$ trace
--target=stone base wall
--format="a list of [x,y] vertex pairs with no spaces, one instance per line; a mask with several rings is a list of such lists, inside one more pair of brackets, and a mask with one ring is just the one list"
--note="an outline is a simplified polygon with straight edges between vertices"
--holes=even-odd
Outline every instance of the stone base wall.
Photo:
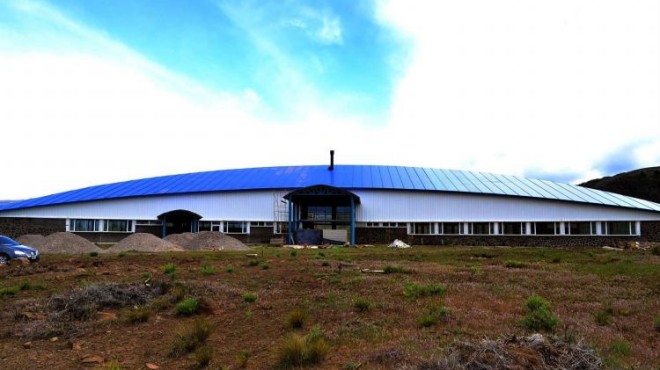
[[14,239],[27,234],[38,234],[46,236],[56,232],[61,232],[66,231],[66,220],[64,219],[27,218],[0,218],[0,233]]
[[409,237],[406,227],[400,228],[364,228],[358,227],[356,230],[356,244],[388,244],[397,239],[405,241]]
[[135,227],[135,232],[138,233],[144,233],[151,234],[158,237],[162,237],[162,226],[158,225],[141,225]]
[[252,226],[250,229],[250,234],[228,234],[228,235],[237,239],[246,244],[268,244],[271,238],[275,236],[281,236],[273,234],[273,227],[256,227]]
[[129,236],[134,234],[133,233],[117,232],[72,232],[72,233],[82,237],[93,243],[116,243]]
[[660,243],[660,221],[648,221],[641,223],[641,237],[642,241],[649,242],[653,242]]

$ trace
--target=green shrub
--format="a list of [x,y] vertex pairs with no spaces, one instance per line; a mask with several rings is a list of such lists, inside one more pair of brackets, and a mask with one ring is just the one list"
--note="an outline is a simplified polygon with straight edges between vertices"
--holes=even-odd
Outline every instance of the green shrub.
[[302,328],[307,317],[307,312],[303,310],[298,308],[291,311],[287,317],[287,325],[294,329],[298,329]]
[[147,271],[142,273],[141,272],[140,278],[146,282],[150,281],[153,277],[152,273]]
[[297,256],[297,250],[293,249],[290,252],[290,256],[294,257]]
[[16,294],[20,291],[20,287],[16,286],[14,287],[10,287],[0,288],[0,297],[5,296],[12,296]]
[[118,256],[119,257],[124,257],[128,254],[127,253],[123,251],[119,253]]
[[117,360],[112,360],[103,368],[106,370],[123,370],[123,366],[122,368],[121,365]]
[[626,356],[630,354],[632,350],[632,347],[630,343],[624,340],[613,340],[610,342],[610,346],[609,348],[612,353],[618,356]]
[[608,305],[606,305],[603,307],[593,315],[596,323],[603,326],[609,325],[611,322],[614,311],[612,307]]
[[183,300],[176,304],[175,309],[175,314],[182,316],[190,316],[198,313],[199,309],[199,299],[194,297],[190,297]]
[[654,319],[654,327],[657,332],[660,332],[660,316],[656,316]]
[[261,263],[260,262],[259,260],[251,260],[248,262],[248,266],[252,267],[257,266]]
[[22,291],[29,290],[33,288],[32,282],[28,280],[25,280],[20,283],[18,287],[20,291]]
[[447,286],[443,284],[436,284],[422,285],[414,283],[406,283],[403,292],[404,296],[411,298],[419,298],[429,296],[441,296],[445,294],[447,289]]
[[233,267],[231,266],[227,266],[225,270],[228,273],[232,273],[233,271]]
[[291,334],[287,335],[277,348],[277,354],[278,362],[281,367],[290,367],[310,365],[320,363],[327,355],[330,348],[317,325],[304,337],[297,334]]
[[549,302],[540,296],[535,294],[528,298],[524,304],[524,307],[526,314],[522,321],[523,326],[530,330],[535,331],[545,330],[546,331],[553,331],[556,326],[559,322],[558,318],[551,312],[551,308]]
[[504,266],[507,268],[522,268],[526,267],[526,264],[522,262],[513,260],[507,260],[504,262]]
[[255,293],[247,292],[242,295],[242,296],[245,302],[250,303],[256,302],[257,296]]
[[364,298],[357,298],[353,304],[354,309],[358,312],[365,312],[370,310],[372,306],[372,303],[368,300]]
[[121,311],[120,316],[124,321],[133,324],[147,322],[149,319],[152,313],[151,309],[144,307],[137,307],[135,308],[125,309]]
[[173,278],[176,276],[177,272],[177,268],[175,264],[173,263],[168,263],[163,266],[162,267],[163,272],[164,274],[169,276],[169,277]]
[[262,267],[263,270],[266,270],[270,268],[271,267],[267,264],[263,264]]
[[448,308],[441,306],[431,306],[426,313],[421,316],[417,319],[417,327],[428,327],[436,325],[438,321],[446,319],[450,312]]
[[90,252],[89,255],[91,257],[96,257],[98,256],[98,252],[94,251],[92,252]]
[[236,356],[236,364],[238,368],[246,368],[248,364],[249,359],[251,356],[251,352],[249,351],[244,351],[246,350],[242,351],[237,355]]
[[204,345],[200,347],[195,351],[195,364],[197,368],[203,368],[207,367],[210,363],[212,359],[213,355],[213,350],[209,345]]
[[389,266],[385,266],[383,270],[385,274],[389,274],[398,273],[406,274],[410,273],[410,271],[402,267],[398,266],[393,266],[387,265]]
[[209,265],[203,265],[201,269],[202,274],[207,276],[215,274],[215,269],[213,266]]
[[179,327],[176,331],[174,340],[170,346],[169,355],[173,357],[178,357],[191,352],[203,345],[214,329],[205,318],[198,318],[191,324]]

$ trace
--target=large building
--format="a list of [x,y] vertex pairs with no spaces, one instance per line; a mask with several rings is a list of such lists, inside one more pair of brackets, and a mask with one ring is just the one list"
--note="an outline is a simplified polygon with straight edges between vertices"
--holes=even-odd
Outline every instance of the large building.
[[115,242],[135,232],[145,232],[163,236],[174,233],[208,230],[231,234],[248,243],[267,243],[273,238],[281,237],[291,243],[349,242],[354,243],[387,243],[398,238],[413,244],[451,245],[547,245],[552,246],[579,245],[614,245],[635,241],[660,241],[660,204],[612,193],[548,181],[488,173],[413,167],[357,165],[333,165],[328,166],[293,166],[224,170],[157,177],[89,187],[37,198],[0,204],[0,233],[16,237],[25,234],[48,234],[58,231],[70,231],[96,242]]

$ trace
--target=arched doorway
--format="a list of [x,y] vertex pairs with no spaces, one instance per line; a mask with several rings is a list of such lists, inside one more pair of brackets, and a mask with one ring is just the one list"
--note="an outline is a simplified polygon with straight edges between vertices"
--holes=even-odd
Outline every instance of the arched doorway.
[[168,235],[189,232],[198,232],[198,222],[203,217],[191,211],[183,210],[174,210],[162,214],[158,216],[158,219],[162,221],[162,236],[163,238]]
[[[343,238],[355,245],[355,228],[356,208],[361,199],[355,194],[346,190],[326,185],[315,185],[291,192],[284,197],[289,201],[288,219],[289,223],[289,242],[315,244],[319,242],[323,242],[327,239],[341,240],[333,238],[326,238],[325,235],[340,236],[344,230]],[[334,232],[326,232],[332,230]],[[312,232],[305,232],[307,230]]]

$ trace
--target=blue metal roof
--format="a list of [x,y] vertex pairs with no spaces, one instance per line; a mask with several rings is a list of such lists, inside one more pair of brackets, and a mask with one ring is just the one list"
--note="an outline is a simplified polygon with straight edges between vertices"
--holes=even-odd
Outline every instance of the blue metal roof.
[[172,194],[273,189],[286,189],[293,190],[315,185],[326,185],[347,189],[368,189],[434,191],[502,195],[586,203],[660,212],[660,204],[612,193],[571,185],[514,176],[477,172],[415,167],[356,165],[336,165],[331,172],[326,165],[310,166],[291,166],[222,170],[165,176],[94,186],[31,199],[0,204],[0,211],[73,203],[123,198]]

